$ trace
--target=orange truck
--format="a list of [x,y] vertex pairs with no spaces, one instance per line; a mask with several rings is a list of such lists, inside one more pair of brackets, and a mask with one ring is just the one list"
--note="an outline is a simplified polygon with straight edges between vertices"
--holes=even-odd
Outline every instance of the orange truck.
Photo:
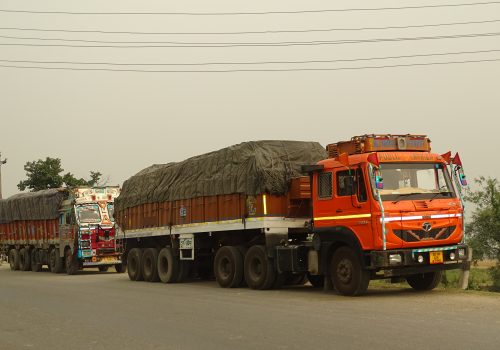
[[110,266],[114,266],[118,272],[124,272],[124,267],[121,263],[119,248],[116,243],[113,213],[115,197],[119,194],[119,187],[86,187],[51,189],[27,193],[21,193],[0,201],[0,250],[7,256],[12,270],[40,272],[45,264],[51,272],[73,274],[82,268],[94,267],[105,272]]
[[464,220],[461,187],[467,185],[459,155],[431,153],[430,141],[425,135],[364,135],[323,147],[313,142],[283,141],[264,141],[248,142],[180,162],[153,166],[142,171],[125,182],[116,203],[116,219],[119,226],[118,235],[125,247],[122,259],[127,265],[130,279],[169,283],[180,282],[189,276],[209,278],[213,275],[221,287],[247,286],[253,289],[272,289],[287,284],[301,284],[308,280],[314,286],[332,287],[341,295],[360,295],[366,291],[370,280],[378,279],[405,280],[416,290],[430,290],[437,286],[444,270],[464,268],[468,264],[469,248],[464,242]]

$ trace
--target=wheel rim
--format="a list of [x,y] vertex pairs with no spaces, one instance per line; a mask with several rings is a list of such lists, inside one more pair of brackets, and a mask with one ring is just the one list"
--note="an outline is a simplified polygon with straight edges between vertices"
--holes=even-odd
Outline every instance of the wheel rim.
[[253,258],[250,265],[250,273],[253,279],[259,279],[263,274],[263,265],[261,260],[257,258]]
[[340,282],[344,284],[348,284],[351,282],[353,273],[353,267],[352,262],[348,259],[342,259],[339,263],[337,267],[337,276]]
[[219,272],[220,276],[224,279],[228,279],[233,273],[233,265],[228,257],[223,257],[220,262],[219,267]]

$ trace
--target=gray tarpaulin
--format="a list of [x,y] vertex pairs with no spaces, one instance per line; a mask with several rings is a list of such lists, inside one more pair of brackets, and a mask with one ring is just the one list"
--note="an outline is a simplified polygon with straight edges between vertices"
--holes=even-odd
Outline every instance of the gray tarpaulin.
[[240,193],[250,195],[255,195],[263,193],[282,194],[287,192],[290,179],[301,176],[301,165],[312,164],[327,157],[325,149],[318,142],[286,141],[251,141],[232,146],[216,151],[187,159],[182,162],[154,165],[143,170],[125,181],[120,196],[115,200],[116,211],[142,204],[193,198],[203,196],[207,196]]
[[59,209],[62,201],[68,197],[68,191],[64,189],[49,189],[41,191],[17,194],[6,199],[0,200],[0,223],[5,223],[20,220],[48,220],[57,218]]

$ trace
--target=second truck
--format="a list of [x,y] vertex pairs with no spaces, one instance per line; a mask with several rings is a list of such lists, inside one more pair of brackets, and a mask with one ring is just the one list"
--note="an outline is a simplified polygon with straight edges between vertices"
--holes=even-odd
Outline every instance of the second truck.
[[432,153],[429,139],[422,135],[364,135],[323,147],[314,142],[282,141],[261,141],[244,143],[176,163],[151,166],[127,180],[116,202],[116,219],[124,249],[123,260],[127,265],[130,279],[169,283],[183,281],[189,273],[204,277],[214,275],[220,287],[237,287],[245,285],[253,289],[272,289],[282,285],[303,283],[307,278],[312,285],[332,287],[341,295],[360,295],[366,291],[370,280],[379,279],[406,280],[415,290],[428,290],[437,287],[444,270],[463,268],[467,261],[469,247],[464,243],[463,205],[460,193],[466,182],[459,156]]

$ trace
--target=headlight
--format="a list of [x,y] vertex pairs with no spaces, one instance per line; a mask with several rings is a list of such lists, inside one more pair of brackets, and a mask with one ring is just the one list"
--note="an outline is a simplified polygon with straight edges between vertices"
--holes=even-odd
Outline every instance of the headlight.
[[457,255],[453,252],[451,252],[449,256],[450,260],[455,260],[456,256]]
[[417,259],[417,260],[419,263],[423,263],[424,262],[424,258],[423,255],[419,255]]
[[390,265],[397,265],[402,263],[402,256],[399,254],[390,254],[389,257],[389,261]]

